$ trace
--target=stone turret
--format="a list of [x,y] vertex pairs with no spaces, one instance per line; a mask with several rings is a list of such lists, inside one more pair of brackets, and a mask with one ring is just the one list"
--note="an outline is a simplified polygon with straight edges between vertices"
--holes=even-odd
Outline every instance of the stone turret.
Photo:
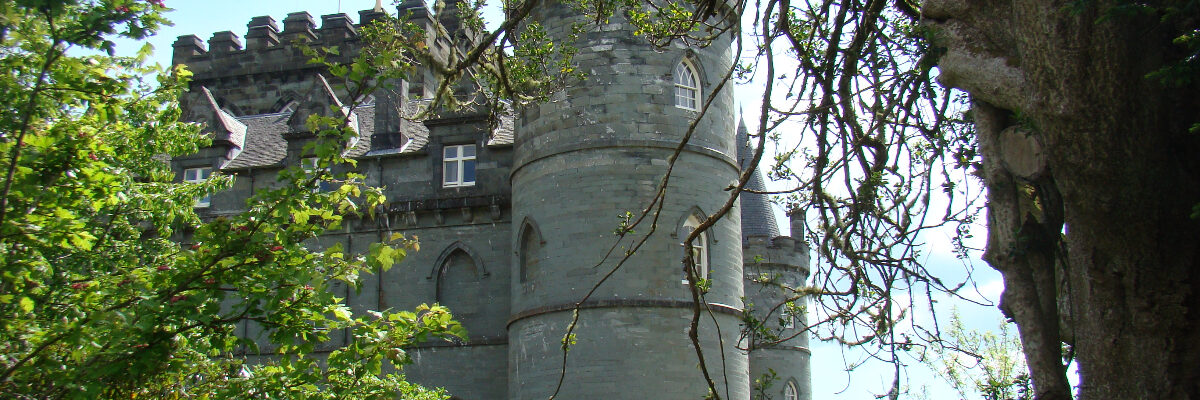
[[[806,299],[795,299],[791,308],[783,304],[796,295],[791,289],[803,287],[809,275],[809,249],[804,239],[804,212],[795,209],[788,214],[791,233],[787,236],[780,236],[773,209],[767,194],[761,194],[767,190],[761,171],[754,171],[741,196],[746,307],[753,311],[752,316],[765,323],[777,337],[752,336],[747,344],[750,349],[750,379],[754,381],[769,376],[773,370],[777,380],[766,388],[771,398],[786,399],[789,386],[796,391],[797,399],[810,400],[808,335],[802,331],[808,322],[803,308]],[[743,170],[750,169],[755,148],[745,124],[742,120],[738,128],[737,139],[739,163]]]
[[[792,232],[789,236],[748,235],[744,239],[745,290],[747,307],[753,310],[752,315],[765,324],[775,337],[754,336],[750,338],[750,374],[752,380],[768,377],[773,370],[777,379],[767,389],[772,398],[787,398],[784,393],[791,388],[800,400],[811,400],[809,335],[804,331],[808,324],[806,298],[796,298],[796,289],[804,287],[809,276],[809,248],[803,236],[804,212],[795,210],[788,214]],[[784,304],[791,299],[792,305]]]
[[[659,399],[702,399],[709,390],[697,368],[696,356],[686,335],[693,304],[682,270],[683,242],[692,224],[718,210],[729,194],[722,190],[739,176],[734,137],[733,99],[729,88],[717,93],[711,89],[733,62],[728,36],[716,40],[710,47],[694,49],[679,43],[662,50],[647,44],[621,16],[614,16],[611,22],[581,36],[575,61],[588,78],[558,93],[552,101],[519,110],[512,177],[514,223],[513,240],[518,256],[514,259],[512,316],[509,328],[509,399],[544,399],[554,391],[563,358],[560,344],[576,303],[615,266],[629,239],[608,259],[604,253],[617,239],[613,234],[622,212],[638,213],[654,196],[671,157],[703,101],[714,100],[676,163],[656,232],[581,307],[575,344],[569,352],[568,375],[558,398],[630,398],[634,393]],[[713,284],[706,297],[720,330],[719,334],[708,316],[701,319],[700,338],[718,389],[732,399],[749,399],[748,356],[728,348],[738,342],[743,285],[740,219],[736,208],[707,232],[706,248],[697,251]],[[533,18],[541,23],[553,40],[563,40],[576,22],[592,22],[565,3],[552,2],[534,11]],[[681,65],[687,65],[700,98],[677,106],[675,79]],[[637,227],[637,236],[650,231],[649,224]]]

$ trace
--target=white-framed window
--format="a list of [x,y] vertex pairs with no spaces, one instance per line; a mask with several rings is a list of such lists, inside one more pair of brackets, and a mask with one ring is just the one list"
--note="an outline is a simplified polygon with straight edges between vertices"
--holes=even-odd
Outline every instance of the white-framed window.
[[[692,258],[694,262],[698,278],[702,280],[708,279],[709,273],[709,250],[707,236],[707,232],[703,232],[692,242]],[[683,225],[683,234],[689,235],[698,228],[701,222],[696,216],[689,216]],[[685,273],[682,283],[687,284],[688,281]]]
[[[196,168],[188,168],[183,171],[183,181],[186,183],[200,183],[205,181],[211,177],[212,171],[212,167],[200,167]],[[210,207],[211,195],[206,195],[197,198],[194,207],[201,208]]]
[[317,169],[318,165],[318,157],[306,157],[301,159],[301,165],[303,169],[307,172],[311,172]]
[[687,59],[677,64],[674,71],[673,78],[675,90],[675,98],[674,102],[675,106],[683,109],[695,111],[699,110],[701,88],[695,67]]
[[299,103],[296,101],[290,101],[284,105],[279,111],[279,113],[295,112],[299,106]]
[[799,400],[799,391],[794,381],[789,380],[785,386],[784,395],[784,400]]
[[[305,157],[300,160],[300,166],[304,169],[306,173],[311,174],[318,169],[318,157]],[[316,193],[326,189],[326,182],[318,180],[314,185],[312,189],[313,192]]]
[[445,146],[443,149],[443,187],[453,187],[474,186],[476,179],[476,149],[474,144],[469,144],[465,145],[457,145]]
[[781,318],[781,327],[785,329],[794,329],[796,326],[796,321],[797,317],[794,312],[790,309],[785,308],[782,313]]

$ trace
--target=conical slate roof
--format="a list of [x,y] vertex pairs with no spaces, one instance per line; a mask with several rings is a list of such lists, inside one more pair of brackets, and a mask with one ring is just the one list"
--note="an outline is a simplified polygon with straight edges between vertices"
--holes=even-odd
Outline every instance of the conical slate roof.
[[[771,239],[779,235],[779,231],[768,195],[744,192],[741,195],[741,213],[743,238],[751,236],[765,236]],[[755,149],[749,140],[749,135],[743,119],[739,123],[736,140],[738,163],[743,171],[751,167],[750,163],[753,158]],[[761,171],[755,171],[750,178],[745,188],[750,190],[765,191],[766,187]]]

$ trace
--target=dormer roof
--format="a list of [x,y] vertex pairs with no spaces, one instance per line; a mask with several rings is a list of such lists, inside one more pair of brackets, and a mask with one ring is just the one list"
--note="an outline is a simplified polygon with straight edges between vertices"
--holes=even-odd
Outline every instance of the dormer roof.
[[203,132],[209,135],[215,144],[224,143],[240,149],[244,147],[245,138],[247,130],[246,126],[240,122],[232,115],[221,108],[208,88],[201,86],[200,91],[201,97],[188,111],[184,119],[204,125]]
[[310,115],[330,116],[340,119],[349,118],[349,126],[356,134],[361,133],[356,113],[351,113],[348,107],[343,104],[322,74],[316,74],[316,78],[312,80],[312,86],[308,93],[298,100],[299,104],[287,120],[288,134],[313,134],[312,130],[307,127],[307,120]]

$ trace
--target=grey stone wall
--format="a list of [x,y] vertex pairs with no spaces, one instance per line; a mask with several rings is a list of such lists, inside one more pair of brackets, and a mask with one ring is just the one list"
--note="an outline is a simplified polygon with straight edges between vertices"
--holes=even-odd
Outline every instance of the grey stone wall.
[[[644,394],[659,399],[692,399],[704,396],[707,390],[686,337],[691,299],[681,282],[683,252],[679,227],[690,213],[713,213],[727,197],[722,189],[737,178],[731,93],[711,91],[718,77],[732,62],[727,40],[697,51],[676,47],[656,50],[632,34],[632,28],[615,16],[612,22],[582,36],[576,61],[589,79],[556,94],[551,102],[527,107],[519,112],[512,178],[514,221],[532,220],[544,234],[538,275],[514,282],[509,358],[511,399],[544,398],[553,391],[562,367],[560,341],[572,306],[613,267],[638,236],[652,233],[649,220],[617,245],[608,259],[605,252],[618,241],[613,233],[623,212],[638,213],[653,197],[674,150],[696,112],[674,107],[673,68],[687,56],[698,65],[704,99],[715,97],[714,109],[706,115],[676,164],[657,229],[620,270],[610,276],[585,305],[561,398],[627,398]],[[710,250],[713,285],[707,300],[720,309],[739,309],[742,287],[740,216],[735,211],[711,230]],[[715,326],[703,329],[709,367],[720,386],[733,399],[748,399],[747,355],[726,348],[722,365]],[[552,3],[534,12],[552,38],[561,38],[581,17],[567,6]],[[721,328],[720,339],[730,346],[737,342],[739,317],[734,313],[717,312],[714,316]]]

